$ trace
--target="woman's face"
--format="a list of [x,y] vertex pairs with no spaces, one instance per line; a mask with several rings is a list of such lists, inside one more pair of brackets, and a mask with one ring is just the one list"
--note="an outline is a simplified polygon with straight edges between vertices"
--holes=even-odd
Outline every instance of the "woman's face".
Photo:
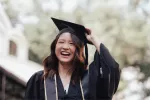
[[74,57],[76,48],[72,40],[71,35],[69,32],[64,32],[66,33],[62,33],[59,38],[56,44],[55,52],[56,56],[60,62],[65,63],[71,63]]

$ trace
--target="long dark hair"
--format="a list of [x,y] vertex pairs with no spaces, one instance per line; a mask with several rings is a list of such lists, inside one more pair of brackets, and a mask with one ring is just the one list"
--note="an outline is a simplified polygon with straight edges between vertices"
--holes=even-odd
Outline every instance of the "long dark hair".
[[75,55],[73,61],[73,65],[71,69],[69,71],[73,72],[72,75],[72,79],[71,81],[75,82],[79,81],[80,77],[81,79],[83,75],[83,71],[88,67],[86,65],[85,67],[85,62],[83,61],[85,61],[83,49],[84,49],[84,43],[82,43],[80,39],[76,36],[72,33],[74,33],[71,29],[67,28],[62,30],[61,30],[52,43],[50,48],[51,54],[47,57],[45,58],[43,62],[44,68],[44,77],[51,77],[51,78],[55,75],[53,74],[57,74],[58,72],[58,60],[55,53],[55,48],[58,40],[61,35],[62,34],[66,32],[69,32],[71,35],[72,40],[76,48]]

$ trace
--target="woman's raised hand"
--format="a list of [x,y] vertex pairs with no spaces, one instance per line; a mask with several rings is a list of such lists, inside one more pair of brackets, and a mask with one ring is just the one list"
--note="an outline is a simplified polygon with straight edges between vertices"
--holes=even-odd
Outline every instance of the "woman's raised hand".
[[96,48],[99,53],[100,53],[100,45],[101,43],[99,39],[95,36],[94,35],[91,31],[90,29],[86,28],[87,32],[86,36],[87,40],[93,44]]

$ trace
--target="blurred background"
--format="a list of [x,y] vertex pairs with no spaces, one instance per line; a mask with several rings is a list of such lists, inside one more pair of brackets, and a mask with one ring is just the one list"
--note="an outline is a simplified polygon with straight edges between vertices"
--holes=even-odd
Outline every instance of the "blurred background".
[[[51,19],[51,17],[59,18],[81,24],[88,28],[92,30],[92,34],[96,35],[108,48],[112,55],[120,65],[121,70],[122,68],[121,79],[118,90],[113,99],[114,100],[150,100],[150,0],[0,0],[0,100],[23,100],[25,90],[25,86],[28,80],[32,74],[38,71],[43,69],[42,64],[43,59],[50,54],[50,45],[53,40],[58,32],[57,28],[56,28]],[[95,51],[95,47],[88,44],[89,52],[89,62],[93,61],[93,56]]]

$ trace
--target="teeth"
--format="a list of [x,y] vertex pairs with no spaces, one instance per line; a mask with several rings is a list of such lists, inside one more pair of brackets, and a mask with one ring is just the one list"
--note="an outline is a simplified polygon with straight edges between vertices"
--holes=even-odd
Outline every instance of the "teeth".
[[69,56],[70,54],[71,53],[61,52],[62,55],[66,55]]
[[61,52],[63,54],[69,54],[71,53]]
[[68,53],[61,53],[64,54],[70,54]]

